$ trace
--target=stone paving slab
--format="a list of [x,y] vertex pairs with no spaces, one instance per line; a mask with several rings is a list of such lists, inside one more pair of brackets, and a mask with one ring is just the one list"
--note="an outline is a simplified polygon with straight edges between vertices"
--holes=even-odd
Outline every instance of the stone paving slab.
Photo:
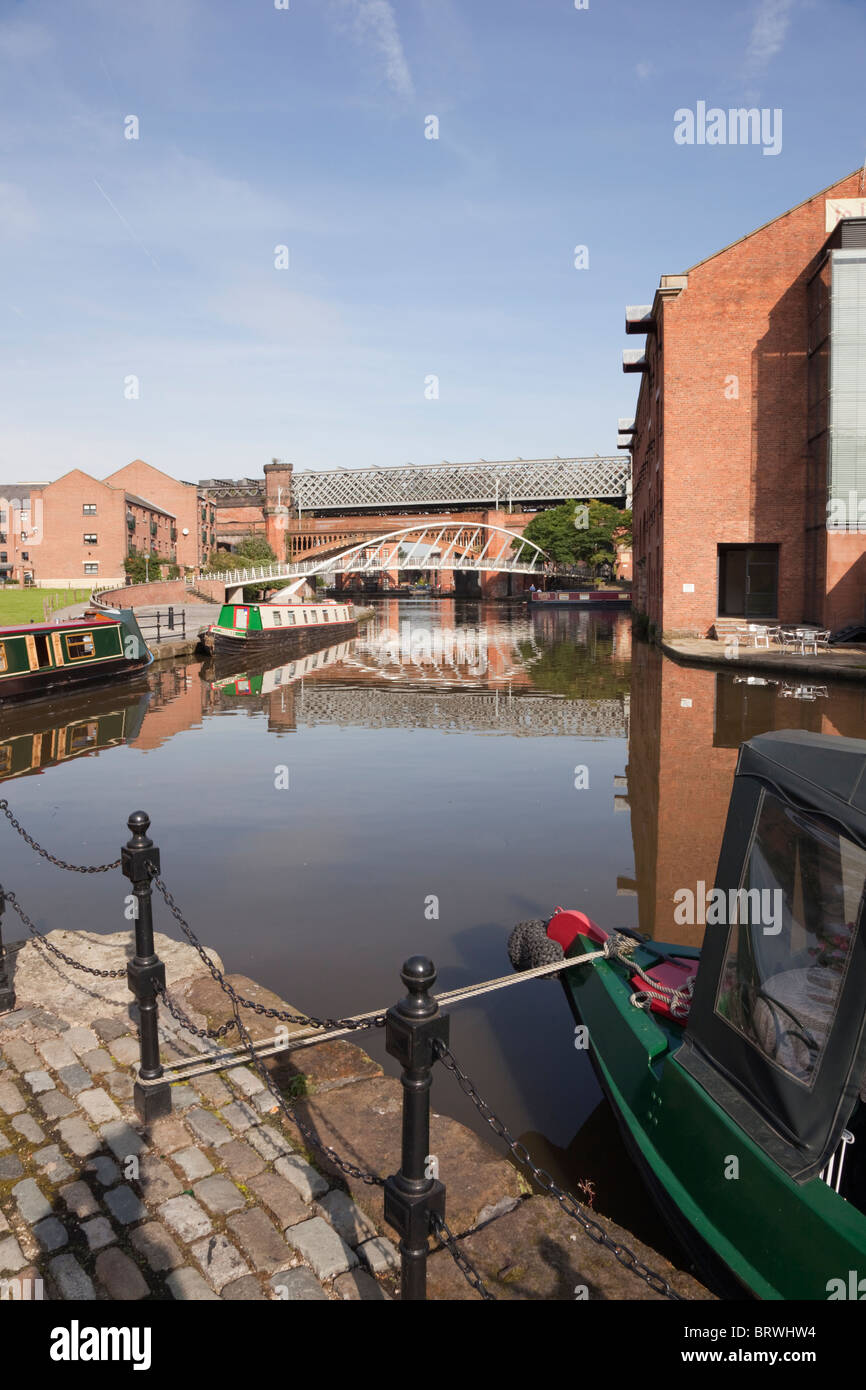
[[[402,1088],[398,1080],[384,1077],[300,1100],[296,1112],[312,1129],[320,1141],[360,1168],[383,1176],[400,1170]],[[430,1152],[438,1157],[440,1173],[448,1186],[448,1220],[452,1230],[467,1230],[478,1224],[482,1212],[505,1198],[518,1199],[523,1188],[515,1168],[469,1130],[446,1116],[431,1116]],[[385,1230],[382,1189],[350,1177],[345,1180],[354,1199],[379,1230]],[[297,1128],[289,1124],[288,1131],[299,1149],[306,1144]],[[325,1156],[318,1165],[324,1172],[339,1173]]]
[[[459,1242],[497,1300],[572,1301],[583,1299],[668,1301],[622,1265],[608,1251],[591,1239],[575,1221],[568,1217],[555,1199],[538,1195],[523,1201],[514,1209]],[[634,1236],[598,1214],[593,1215],[615,1242],[627,1245],[649,1267],[663,1276],[685,1299],[706,1300],[713,1297],[688,1275],[673,1268],[662,1256],[640,1243]],[[428,1297],[435,1299],[480,1299],[479,1295],[468,1283],[448,1252],[439,1250],[428,1261]]]

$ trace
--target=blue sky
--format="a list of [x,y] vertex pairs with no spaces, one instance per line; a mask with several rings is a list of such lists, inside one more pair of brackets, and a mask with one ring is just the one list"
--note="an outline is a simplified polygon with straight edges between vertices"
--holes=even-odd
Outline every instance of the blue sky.
[[[102,476],[138,455],[178,477],[257,475],[273,455],[313,468],[615,452],[616,417],[633,412],[637,380],[621,373],[624,304],[650,301],[660,273],[676,273],[861,165],[866,154],[860,63],[866,42],[866,6],[852,0],[757,0],[709,7],[689,0],[593,0],[580,12],[571,0],[319,0],[230,0],[0,0],[0,248],[4,269],[0,302],[0,476],[17,481],[48,480],[75,466]],[[783,109],[783,146],[774,158],[754,146],[681,146],[673,142],[674,111],[698,103]],[[589,269],[574,269],[574,247],[589,247]],[[425,399],[425,377],[439,377],[439,399]],[[439,118],[439,140],[424,138],[428,115]],[[289,248],[289,269],[275,269],[275,248]],[[139,118],[139,139],[124,138],[129,115]],[[130,376],[139,378],[139,399],[124,398]]]

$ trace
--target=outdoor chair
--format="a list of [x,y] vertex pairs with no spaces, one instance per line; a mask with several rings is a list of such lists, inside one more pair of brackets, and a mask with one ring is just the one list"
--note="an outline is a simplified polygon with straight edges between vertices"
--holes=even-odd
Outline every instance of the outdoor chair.
[[751,637],[753,647],[757,648],[762,647],[769,649],[770,643],[771,629],[765,625],[751,623],[748,626],[748,632]]

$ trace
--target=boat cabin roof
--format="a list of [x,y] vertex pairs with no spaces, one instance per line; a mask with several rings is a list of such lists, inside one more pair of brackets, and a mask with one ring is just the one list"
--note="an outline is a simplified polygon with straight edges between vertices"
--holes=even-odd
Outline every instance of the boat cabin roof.
[[708,900],[705,935],[688,1026],[676,1059],[798,1183],[815,1176],[837,1147],[866,1079],[866,741],[795,731],[779,731],[752,738],[740,750],[713,893]]
[[0,626],[0,638],[38,632],[67,631],[76,628],[89,628],[117,623],[118,619],[101,614],[97,616],[63,620],[55,622],[25,623],[7,626]]

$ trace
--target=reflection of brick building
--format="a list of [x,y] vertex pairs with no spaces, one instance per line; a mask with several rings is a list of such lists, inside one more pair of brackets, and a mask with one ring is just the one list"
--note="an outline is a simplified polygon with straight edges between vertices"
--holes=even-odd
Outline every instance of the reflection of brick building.
[[[646,335],[646,346],[624,354],[624,370],[642,373],[633,432],[635,607],[667,634],[706,634],[717,616],[796,621],[807,619],[832,627],[863,618],[866,589],[866,373],[866,199],[861,198],[859,170],[682,274],[662,277],[652,305],[627,309],[626,331]],[[841,502],[828,529],[828,503]],[[864,526],[858,533],[858,500]]]
[[704,882],[713,886],[740,743],[768,730],[798,728],[859,738],[866,723],[866,687],[854,682],[834,687],[831,698],[808,702],[786,697],[781,683],[750,683],[733,668],[720,671],[677,664],[640,641],[633,649],[628,781],[641,930],[661,940],[700,946],[704,922],[681,926],[674,922],[674,892]]

